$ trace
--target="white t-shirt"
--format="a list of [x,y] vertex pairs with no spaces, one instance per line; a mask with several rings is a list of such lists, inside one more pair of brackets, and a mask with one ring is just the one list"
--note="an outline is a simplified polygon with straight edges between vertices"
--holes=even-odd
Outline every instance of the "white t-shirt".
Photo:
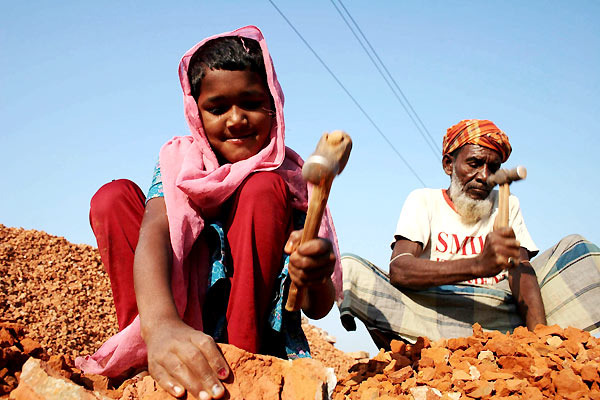
[[[498,212],[497,191],[493,195],[495,199],[492,214],[472,225],[464,225],[451,200],[444,189],[417,189],[410,193],[404,204],[396,227],[395,236],[401,236],[409,240],[422,243],[424,250],[420,257],[434,261],[444,261],[474,257],[482,251],[485,239],[488,233],[492,231],[495,219]],[[530,253],[536,254],[538,250],[527,229],[521,213],[518,198],[511,194],[509,198],[509,224],[513,229],[517,239],[522,247],[526,248]],[[484,278],[479,278],[467,281],[467,283],[490,285],[507,278],[507,273],[504,271],[494,277]]]

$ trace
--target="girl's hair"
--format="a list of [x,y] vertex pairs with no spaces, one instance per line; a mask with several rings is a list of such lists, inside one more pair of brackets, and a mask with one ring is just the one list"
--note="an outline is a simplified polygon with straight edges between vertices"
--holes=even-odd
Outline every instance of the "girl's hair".
[[262,78],[266,87],[268,87],[264,61],[259,43],[253,39],[234,36],[225,36],[208,41],[192,55],[188,68],[188,77],[191,87],[191,94],[197,102],[201,87],[201,82],[208,70],[221,70],[238,71],[249,70],[258,73]]

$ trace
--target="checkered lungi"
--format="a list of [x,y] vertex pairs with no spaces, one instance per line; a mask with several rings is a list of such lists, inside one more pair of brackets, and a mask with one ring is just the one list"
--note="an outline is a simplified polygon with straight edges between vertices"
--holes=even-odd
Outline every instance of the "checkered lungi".
[[[370,329],[375,329],[398,336],[412,342],[419,336],[425,336],[433,340],[441,338],[463,337],[472,335],[472,325],[477,321],[485,330],[512,331],[516,326],[524,325],[506,279],[495,285],[469,285],[465,284],[445,285],[424,290],[397,289],[391,285],[387,274],[368,261],[352,254],[342,254],[344,300],[340,305],[340,318],[357,317]],[[600,248],[578,235],[570,235],[561,240],[558,244],[534,258],[531,263],[535,270],[541,290],[548,325],[558,324],[563,327],[572,326],[588,331],[597,336],[600,332]]]

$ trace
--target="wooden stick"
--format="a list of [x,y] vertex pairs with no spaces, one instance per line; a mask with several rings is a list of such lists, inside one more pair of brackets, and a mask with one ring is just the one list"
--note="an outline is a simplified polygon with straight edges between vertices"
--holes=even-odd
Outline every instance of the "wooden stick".
[[510,188],[508,183],[504,183],[499,186],[498,212],[496,219],[494,223],[494,228],[502,228],[508,226],[509,214],[509,204]]
[[494,223],[494,229],[506,227],[508,226],[509,216],[509,202],[510,190],[509,185],[514,181],[525,179],[527,175],[527,171],[525,167],[519,166],[510,170],[504,169],[500,169],[495,173],[489,176],[487,180],[488,185],[499,185],[498,213]]
[[[303,232],[300,245],[308,241],[317,237],[322,218],[329,195],[333,179],[332,177],[324,182],[323,185],[319,185],[314,187],[309,204]],[[292,282],[290,285],[285,309],[288,311],[296,311],[301,309],[304,298],[304,290],[299,290],[297,286]]]

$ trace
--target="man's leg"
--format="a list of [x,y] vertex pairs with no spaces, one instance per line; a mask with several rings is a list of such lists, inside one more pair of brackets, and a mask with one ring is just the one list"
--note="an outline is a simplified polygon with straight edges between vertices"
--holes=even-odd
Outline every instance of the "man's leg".
[[563,327],[573,326],[577,328],[589,331],[594,334],[600,333],[600,308],[597,303],[600,298],[600,248],[579,235],[569,235],[559,241],[556,245],[534,258],[531,263],[535,270],[540,287],[548,324],[557,324]]
[[129,180],[121,179],[108,183],[101,187],[91,199],[90,208],[90,223],[95,236],[102,261],[110,279],[119,327],[120,331],[131,323],[138,313],[134,290],[133,275],[133,261],[145,205],[145,198],[139,187]]
[[342,254],[344,300],[340,306],[340,317],[347,330],[352,330],[353,323],[349,321],[355,317],[360,319],[365,325],[377,346],[385,348],[392,339],[401,339],[412,343],[420,336],[425,336],[434,341],[442,337],[448,338],[472,335],[472,325],[476,322],[480,323],[484,329],[506,331],[511,330],[522,322],[517,312],[508,290],[462,285],[446,285],[442,287],[425,290],[399,290],[390,283],[388,275],[367,260],[351,254]]
[[291,197],[287,185],[279,175],[273,172],[259,172],[249,176],[228,202],[229,214],[225,227],[227,238],[231,251],[233,271],[232,283],[227,312],[227,330],[229,343],[252,352],[260,352],[269,311],[274,291],[274,283],[282,268],[283,262],[283,249],[291,231],[292,223]]

